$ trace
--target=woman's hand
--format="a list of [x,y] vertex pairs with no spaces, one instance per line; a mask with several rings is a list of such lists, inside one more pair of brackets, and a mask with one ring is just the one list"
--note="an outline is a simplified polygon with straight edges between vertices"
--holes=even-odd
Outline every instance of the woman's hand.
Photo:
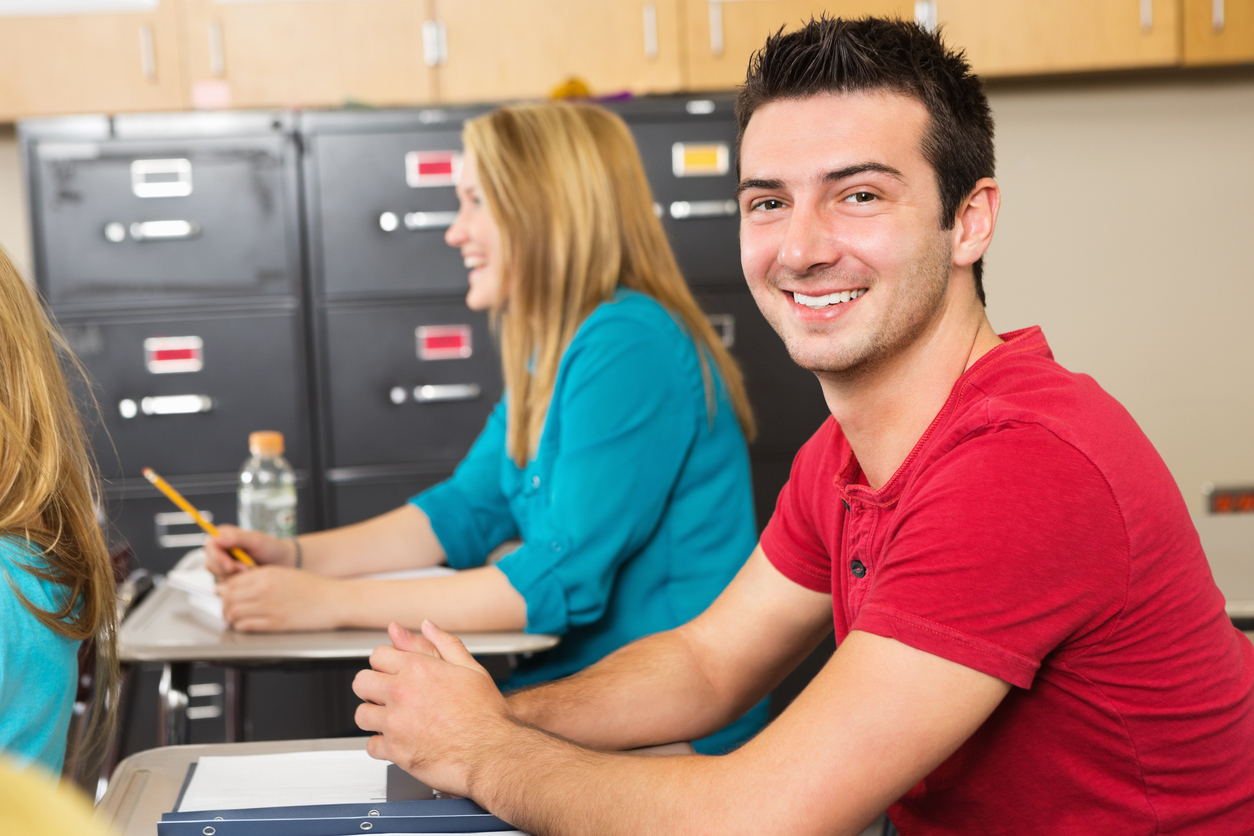
[[293,566],[295,559],[295,544],[289,540],[275,538],[261,532],[244,530],[232,525],[221,525],[219,529],[219,536],[205,541],[206,567],[220,582],[249,569],[229,554],[230,548],[240,548],[261,565]]
[[344,581],[329,579],[312,573],[279,566],[262,566],[248,571],[238,572],[217,586],[217,592],[223,601],[223,618],[233,629],[245,632],[268,632],[335,629],[341,626],[336,605],[343,597]]

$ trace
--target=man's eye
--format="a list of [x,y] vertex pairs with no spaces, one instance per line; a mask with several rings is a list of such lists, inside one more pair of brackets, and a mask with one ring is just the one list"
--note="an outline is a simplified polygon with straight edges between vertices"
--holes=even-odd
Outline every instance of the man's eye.
[[863,191],[865,192],[856,192],[846,197],[846,201],[857,204],[863,204],[871,202],[877,199],[876,195],[872,193]]
[[752,204],[750,209],[758,210],[756,209],[775,210],[781,208],[783,205],[782,201],[772,198],[767,198]]

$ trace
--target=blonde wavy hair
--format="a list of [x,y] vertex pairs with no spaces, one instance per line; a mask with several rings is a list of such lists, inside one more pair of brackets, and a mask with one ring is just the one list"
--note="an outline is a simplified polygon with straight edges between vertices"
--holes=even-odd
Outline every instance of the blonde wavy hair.
[[500,229],[503,263],[502,292],[494,314],[500,330],[504,380],[508,391],[507,450],[520,468],[536,453],[561,359],[581,323],[621,285],[646,294],[680,318],[697,345],[711,421],[715,410],[715,385],[708,362],[714,361],[745,437],[751,441],[757,432],[740,370],[697,305],[679,269],[654,210],[651,192],[632,135],[622,120],[605,109],[587,104],[550,103],[502,108],[465,123],[463,143],[475,156],[487,205]]
[[32,575],[66,588],[61,604],[49,611],[35,606],[7,579],[11,589],[34,616],[49,629],[72,640],[96,642],[96,692],[87,738],[79,757],[99,757],[111,733],[115,717],[118,670],[116,643],[116,595],[113,571],[96,514],[99,498],[95,464],[85,443],[82,423],[62,370],[61,360],[81,374],[82,370],[31,289],[0,248],[0,535],[26,541],[40,559],[24,567]]

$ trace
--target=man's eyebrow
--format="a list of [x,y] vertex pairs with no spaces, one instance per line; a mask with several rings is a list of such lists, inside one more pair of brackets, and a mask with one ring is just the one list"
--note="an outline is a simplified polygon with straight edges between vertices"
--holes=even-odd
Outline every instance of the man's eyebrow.
[[748,179],[742,181],[738,184],[736,192],[737,196],[750,189],[773,190],[778,190],[783,188],[783,182],[779,180],[769,179]]
[[869,172],[883,173],[903,182],[905,178],[901,171],[884,164],[872,162],[866,162],[853,165],[827,173],[824,178],[828,182],[838,182],[850,177]]

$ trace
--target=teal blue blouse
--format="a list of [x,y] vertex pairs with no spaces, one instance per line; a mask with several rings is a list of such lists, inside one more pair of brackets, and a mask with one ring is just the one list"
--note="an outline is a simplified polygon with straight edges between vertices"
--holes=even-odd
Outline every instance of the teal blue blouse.
[[35,606],[44,610],[59,609],[66,593],[66,587],[34,577],[25,567],[38,564],[39,558],[23,539],[0,537],[0,623],[0,748],[19,763],[37,763],[58,775],[62,769],[68,728],[76,690],[78,642],[48,629],[24,606],[13,590],[18,589]]
[[[715,366],[716,410],[710,416],[696,347],[682,322],[649,296],[621,288],[584,321],[561,360],[547,417],[535,458],[519,469],[506,451],[506,401],[499,402],[480,436],[451,478],[410,500],[427,514],[453,568],[481,566],[494,546],[518,537],[524,545],[495,564],[527,601],[527,632],[561,635],[561,644],[516,672],[505,685],[516,687],[572,674],[641,636],[677,627],[701,613],[732,579],[756,545],[747,447]],[[764,703],[740,721],[699,743],[702,751],[728,750],[752,735],[766,722]]]

